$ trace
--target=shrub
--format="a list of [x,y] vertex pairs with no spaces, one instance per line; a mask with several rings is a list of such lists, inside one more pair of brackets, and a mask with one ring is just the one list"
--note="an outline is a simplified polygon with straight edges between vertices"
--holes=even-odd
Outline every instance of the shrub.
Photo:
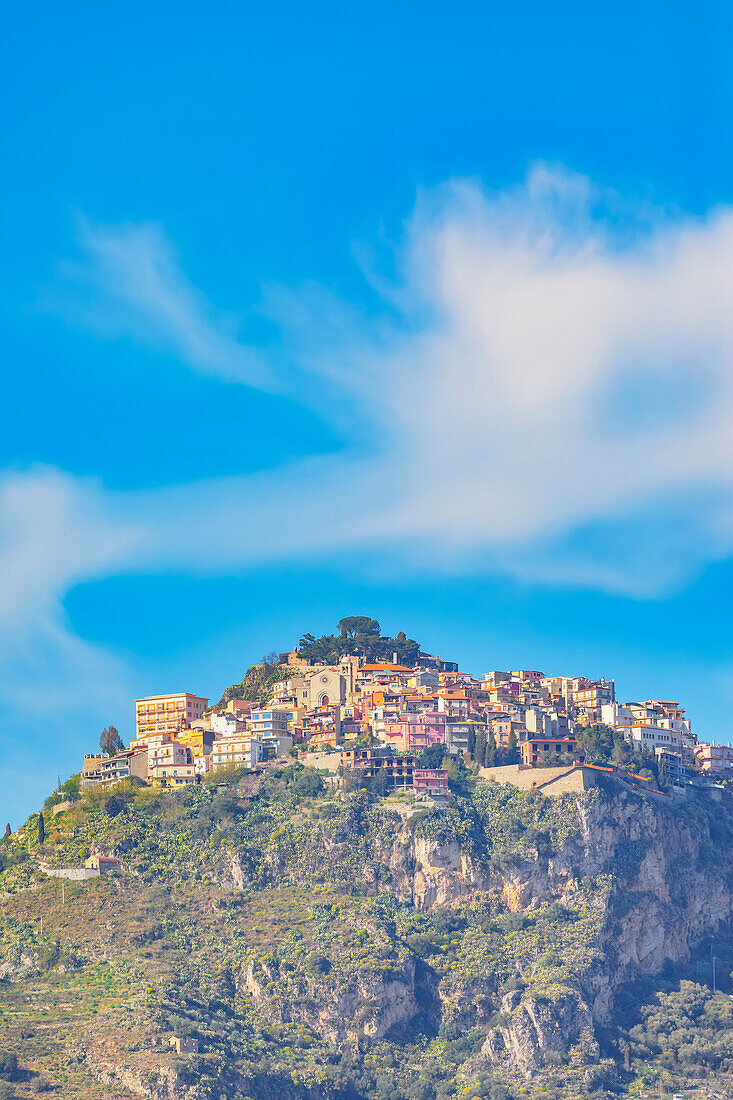
[[6,1051],[0,1051],[0,1078],[7,1080],[16,1080],[18,1072],[18,1061],[17,1056],[14,1052]]

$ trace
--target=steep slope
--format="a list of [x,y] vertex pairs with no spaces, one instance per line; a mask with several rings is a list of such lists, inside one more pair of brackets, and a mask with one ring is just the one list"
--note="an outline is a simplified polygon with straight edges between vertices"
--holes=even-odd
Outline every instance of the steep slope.
[[[51,868],[76,866],[91,849],[118,852],[120,870],[85,883],[50,878],[37,867],[34,822],[3,844],[0,1048],[18,1047],[24,1069],[45,1072],[59,1096],[266,1097],[412,1098],[606,1095],[608,1089],[624,1092],[632,1083],[730,1070],[725,1044],[670,1064],[643,1007],[679,1014],[680,976],[705,937],[723,930],[733,911],[733,812],[729,802],[673,805],[612,787],[554,800],[490,784],[469,784],[448,810],[427,810],[403,800],[331,795],[300,765],[271,768],[262,778],[236,773],[173,795],[128,787],[92,792],[50,824],[43,857]],[[730,997],[692,985],[683,995],[724,1029]],[[172,1035],[196,1037],[199,1051],[180,1055],[169,1046]]]

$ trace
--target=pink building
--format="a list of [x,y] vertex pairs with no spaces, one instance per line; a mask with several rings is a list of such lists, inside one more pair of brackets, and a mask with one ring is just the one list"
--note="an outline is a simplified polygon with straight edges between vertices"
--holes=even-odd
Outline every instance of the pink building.
[[445,743],[445,729],[446,715],[435,712],[416,715],[402,715],[399,720],[385,723],[385,735],[386,743],[392,745],[399,752],[418,752],[432,745]]
[[448,795],[449,791],[448,782],[448,774],[446,770],[442,769],[427,769],[413,768],[413,786],[415,790],[434,795]]
[[724,774],[733,768],[733,745],[719,745],[714,742],[710,744],[700,743],[694,748],[694,760],[703,771],[710,771],[717,774]]

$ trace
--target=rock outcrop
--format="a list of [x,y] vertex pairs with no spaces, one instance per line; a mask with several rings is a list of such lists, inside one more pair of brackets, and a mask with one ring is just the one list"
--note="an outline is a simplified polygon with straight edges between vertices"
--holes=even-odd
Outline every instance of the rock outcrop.
[[[489,1032],[482,1054],[488,1060],[508,1063],[528,1074],[543,1066],[553,1053],[566,1055],[578,1043],[592,1062],[595,1045],[593,1027],[609,1020],[618,988],[641,974],[657,974],[668,964],[686,959],[694,945],[733,917],[733,839],[729,812],[713,815],[703,800],[683,806],[643,797],[619,786],[603,791],[593,790],[570,798],[575,808],[575,828],[568,830],[567,840],[546,851],[531,844],[502,859],[451,838],[424,836],[396,815],[393,836],[375,841],[374,855],[388,871],[380,885],[423,910],[455,905],[485,893],[497,895],[512,912],[529,914],[550,903],[576,907],[582,903],[585,884],[605,876],[607,887],[594,944],[598,959],[553,996],[537,995],[530,989],[504,997],[498,1025]],[[364,1013],[385,1022],[366,1031],[376,1037],[418,1012],[413,977],[406,974],[397,981],[361,988],[358,983],[318,1006],[316,1029],[338,1038],[359,1030],[345,1025],[343,1019]],[[323,847],[321,872],[328,879],[329,863],[338,864],[344,844]],[[278,871],[298,881],[298,866],[282,865]]]

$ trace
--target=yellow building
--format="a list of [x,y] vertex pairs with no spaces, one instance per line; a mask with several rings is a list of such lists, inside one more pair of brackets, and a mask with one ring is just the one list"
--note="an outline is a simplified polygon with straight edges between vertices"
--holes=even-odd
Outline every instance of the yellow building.
[[200,720],[208,703],[208,699],[189,693],[179,693],[175,694],[152,696],[136,700],[136,733],[137,739],[146,734],[161,733],[174,734]]
[[207,772],[215,736],[214,731],[201,729],[186,729],[177,734],[177,742],[191,749],[194,764],[197,772]]

